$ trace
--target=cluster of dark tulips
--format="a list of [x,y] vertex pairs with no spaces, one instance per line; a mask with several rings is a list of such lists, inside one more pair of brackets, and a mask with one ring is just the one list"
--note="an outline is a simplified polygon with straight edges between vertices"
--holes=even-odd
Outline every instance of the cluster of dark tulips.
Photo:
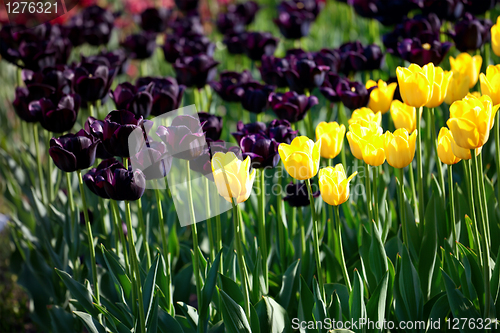
[[[492,67],[479,76],[483,58],[489,66],[490,48],[500,56],[500,27],[486,18],[478,18],[495,7],[495,0],[346,0],[358,15],[372,20],[370,25],[371,45],[352,40],[335,47],[312,50],[300,47],[326,4],[320,0],[285,0],[278,4],[274,22],[289,47],[277,57],[280,39],[269,32],[254,31],[256,16],[263,6],[253,1],[227,4],[214,18],[215,34],[207,36],[197,0],[175,0],[176,9],[149,7],[136,17],[140,30],[121,39],[119,49],[107,50],[119,14],[95,5],[86,7],[64,24],[43,24],[31,29],[5,24],[0,31],[0,56],[19,68],[13,106],[21,121],[32,124],[41,201],[48,206],[56,199],[50,180],[44,185],[38,127],[42,126],[51,135],[48,152],[54,165],[66,174],[69,205],[72,215],[77,211],[71,188],[73,172],[78,178],[89,247],[95,304],[101,306],[94,240],[84,185],[100,199],[109,199],[113,217],[121,224],[117,201],[125,202],[125,227],[116,238],[121,244],[135,298],[142,300],[141,270],[133,235],[130,202],[137,202],[139,231],[142,235],[149,268],[152,261],[147,229],[144,224],[141,199],[149,182],[168,177],[173,159],[186,161],[189,170],[200,173],[217,185],[219,192],[227,201],[240,203],[248,199],[255,175],[251,170],[256,169],[259,176],[258,225],[264,275],[264,291],[269,289],[267,260],[264,170],[277,168],[281,160],[294,181],[287,185],[283,200],[277,199],[279,210],[284,200],[290,207],[310,207],[314,227],[313,238],[320,294],[326,295],[321,270],[314,200],[321,193],[312,191],[310,180],[318,172],[320,156],[331,162],[339,153],[346,167],[346,158],[342,145],[347,125],[350,129],[347,137],[353,156],[365,162],[369,189],[371,166],[375,185],[382,164],[387,160],[393,168],[402,170],[409,165],[413,184],[413,159],[417,134],[419,200],[412,183],[416,219],[424,220],[422,162],[420,117],[423,106],[433,110],[444,102],[480,105],[468,93],[481,79],[481,91],[491,97],[487,118],[496,116],[490,104],[497,104],[499,69]],[[335,207],[343,278],[351,293],[352,289],[342,249],[339,208],[349,197],[349,182],[342,165],[321,169],[319,185],[332,180],[339,195],[321,190],[326,202]],[[214,162],[222,155],[237,156],[236,168],[246,180],[236,198],[220,189]],[[434,141],[453,162],[473,158],[468,148],[459,147],[449,127],[437,138],[435,132],[428,135],[428,144]],[[214,114],[212,105],[223,100],[241,119],[230,131],[238,147],[231,147],[221,140],[224,127],[224,119]],[[245,320],[250,320],[249,283],[240,243],[239,210],[234,208],[237,257],[245,305]],[[207,296],[201,277],[203,258],[199,248],[196,224],[191,227],[194,251],[192,256],[198,305],[202,306]],[[169,125],[153,127],[153,119],[188,105],[188,96],[200,110],[194,115],[177,115]],[[160,47],[165,61],[170,65],[175,77],[153,76],[148,67]],[[155,189],[163,257],[169,259],[161,192]],[[316,124],[312,110],[321,99],[326,100],[326,120],[332,119],[336,104],[339,124]],[[398,76],[376,81],[387,68],[386,56],[413,63],[409,68],[398,68]],[[71,53],[85,44],[101,51],[69,63]],[[381,117],[390,110],[397,132],[382,134]],[[217,48],[222,49],[237,70],[216,72],[224,64],[217,61]],[[145,332],[147,320],[143,302],[138,301],[137,331]],[[140,65],[140,75],[133,80],[116,82],[118,77],[125,76],[131,63]],[[130,136],[138,130],[148,144],[137,151],[131,149]],[[451,72],[445,72],[439,66],[453,46],[463,54],[450,58]],[[378,225],[380,214],[372,211],[378,194],[367,194],[367,209]],[[305,178],[289,170],[289,165],[305,167],[310,174]],[[210,247],[212,262],[223,243],[218,238]],[[392,28],[380,38],[376,21]],[[436,157],[442,190],[446,192],[440,163]],[[266,123],[263,118],[271,110],[276,118]],[[399,204],[404,200],[404,188],[398,188]],[[469,123],[465,116],[449,124]],[[197,327],[201,333],[207,331],[204,322]],[[200,324],[209,315],[200,311]],[[114,110],[108,113],[109,99],[114,103]],[[305,249],[305,234],[302,230],[301,247]],[[165,290],[167,300],[172,298],[170,287]],[[481,50],[483,57],[467,54]],[[404,174],[401,170],[400,186],[404,187]],[[407,229],[401,237],[407,246]],[[222,43],[216,44],[212,35],[218,36]],[[334,235],[329,232],[328,241],[333,244]],[[352,111],[348,121],[345,108]],[[316,144],[307,138],[316,138]]]

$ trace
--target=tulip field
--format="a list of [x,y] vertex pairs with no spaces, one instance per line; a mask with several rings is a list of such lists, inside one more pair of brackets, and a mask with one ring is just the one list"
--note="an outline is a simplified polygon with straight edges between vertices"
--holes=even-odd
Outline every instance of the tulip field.
[[[49,3],[43,14],[36,9],[45,2],[6,1],[0,9],[0,304],[0,332],[183,333],[500,332],[500,21],[498,0],[86,0]],[[46,12],[59,6],[64,12]]]

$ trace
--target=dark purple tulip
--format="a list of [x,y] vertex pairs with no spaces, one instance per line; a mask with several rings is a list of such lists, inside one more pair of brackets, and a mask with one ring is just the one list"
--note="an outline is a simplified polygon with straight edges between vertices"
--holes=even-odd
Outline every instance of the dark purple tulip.
[[281,119],[287,120],[292,123],[298,122],[303,119],[307,111],[308,111],[315,105],[319,103],[317,97],[313,96],[300,95],[293,91],[285,93],[273,93],[269,96],[269,100],[271,107],[280,120]]
[[84,130],[83,129],[75,134],[67,134],[60,137],[51,139],[49,153],[56,166],[63,171],[67,172],[71,172],[88,168],[94,163],[96,154],[96,148],[99,140]]
[[220,75],[219,81],[214,81],[209,83],[212,88],[224,101],[231,102],[239,102],[244,93],[244,89],[240,86],[253,80],[250,71],[245,70],[242,73],[226,71],[223,71]]
[[31,94],[33,98],[38,99],[45,97],[48,97],[53,94],[60,96],[63,94],[71,94],[73,91],[72,86],[72,82],[74,74],[72,70],[65,66],[59,65],[61,66],[46,68],[39,72],[34,72],[30,70],[22,70],[22,78]]
[[141,33],[130,35],[125,38],[121,45],[129,54],[130,58],[135,59],[143,60],[151,57],[156,49],[156,34],[148,32],[141,32]]
[[6,24],[1,27],[0,33],[0,54],[2,58],[15,65],[18,65],[19,54],[17,50],[19,46],[19,44],[16,37],[16,33],[17,29],[22,29],[22,27]]
[[16,113],[22,120],[31,123],[38,122],[40,119],[40,113],[34,113],[29,109],[29,103],[34,100],[30,97],[30,93],[28,89],[23,87],[16,87],[15,92],[15,98],[13,102],[13,106]]
[[288,12],[292,12],[296,11],[309,13],[313,15],[313,19],[316,19],[324,5],[324,1],[312,0],[291,0],[287,1],[282,1],[278,6],[278,11],[282,12],[284,11]]
[[[290,182],[285,189],[287,195],[282,199],[285,201],[292,207],[305,207],[310,204],[308,191],[305,182],[298,182],[296,183]],[[319,197],[320,193],[321,192],[317,191],[313,193],[313,198]]]
[[259,6],[256,2],[252,1],[248,1],[238,4],[231,4],[227,7],[227,11],[218,15],[216,23],[218,29],[222,34],[235,33],[240,33],[244,31],[246,26],[253,22],[256,14],[259,10]]
[[102,170],[97,178],[97,182],[98,186],[102,186],[105,190],[110,199],[120,201],[126,200],[129,201],[134,201],[140,199],[144,192],[146,185],[146,179],[141,170],[128,170],[122,165],[119,162],[118,165],[112,165]]
[[260,8],[260,6],[254,1],[249,0],[251,1],[247,1],[237,4],[232,4],[228,6],[228,12],[233,12],[243,19],[244,24],[247,25],[251,24],[254,20],[256,15]]
[[153,101],[151,115],[155,116],[159,116],[167,112],[178,109],[181,103],[185,87],[181,85],[178,85],[177,81],[173,78],[168,77],[166,78],[143,77],[138,79],[136,83],[136,87],[143,87],[153,83],[153,88],[152,93]]
[[80,98],[76,93],[71,95],[65,95],[58,99],[43,98],[37,101],[34,101],[29,104],[29,109],[32,114],[39,114],[38,117],[43,128],[54,133],[61,133],[66,132],[72,129],[77,119],[78,112],[80,107]]
[[341,79],[339,75],[338,75],[333,72],[328,72],[325,79],[323,84],[319,89],[320,91],[327,100],[333,103],[338,102],[340,101],[340,97],[338,93],[337,92],[337,87]]
[[416,4],[411,1],[405,0],[348,0],[348,4],[352,5],[357,13],[361,16],[368,18],[375,18],[384,25],[391,25],[399,23],[406,17],[411,10],[417,7]]
[[84,9],[76,15],[72,17],[68,25],[69,32],[68,37],[73,45],[76,46],[86,43],[95,46],[104,45],[108,44],[114,24],[114,15],[109,11],[96,5],[92,5]]
[[342,79],[339,83],[337,87],[337,92],[343,104],[348,108],[352,110],[357,109],[362,107],[366,107],[369,101],[371,91],[374,87],[367,89],[363,83],[359,82],[353,82],[346,79]]
[[97,168],[92,168],[83,176],[83,180],[86,185],[91,191],[98,196],[104,199],[110,199],[106,192],[104,188],[104,182],[98,180],[105,178],[101,171],[110,168],[112,173],[116,169],[123,166],[114,158],[110,158],[105,160],[101,161]]
[[324,81],[326,73],[330,67],[318,65],[312,60],[306,59],[297,60],[294,56],[290,60],[290,69],[285,71],[285,76],[288,82],[290,89],[299,93],[304,93],[306,89],[310,91],[313,89],[322,85]]
[[243,34],[243,45],[245,53],[250,59],[256,61],[260,61],[263,55],[271,56],[274,55],[279,39],[272,36],[272,34],[268,32],[248,32]]
[[132,132],[143,125],[145,125],[144,121],[142,117],[136,118],[132,112],[125,110],[116,110],[110,112],[106,117],[102,123],[95,122],[90,126],[98,128],[96,127],[102,124],[102,142],[107,152],[114,156],[125,157],[130,157],[129,146],[129,137]]
[[421,2],[421,8],[424,14],[428,14],[433,13],[441,19],[452,21],[456,21],[458,19],[463,16],[464,10],[464,4],[462,0],[420,0],[417,2]]
[[254,134],[266,134],[267,132],[267,127],[265,123],[261,122],[257,122],[253,123],[245,124],[241,121],[238,121],[237,126],[237,132],[235,132],[231,133],[238,143],[239,142],[240,142],[243,137],[247,135]]
[[421,66],[423,66],[431,62],[435,65],[439,65],[446,55],[452,45],[450,42],[446,42],[442,43],[438,41],[435,41],[431,43],[426,43],[422,44],[420,40],[415,38],[413,39],[406,39],[398,44],[398,52],[402,59],[406,60],[412,63],[415,63]]
[[462,19],[455,24],[454,29],[450,34],[452,37],[456,47],[460,52],[474,51],[479,49],[491,39],[490,31],[492,24],[490,20],[485,20],[479,19],[467,12]]
[[106,66],[116,71],[116,75],[126,72],[127,62],[127,55],[125,51],[121,48],[108,52],[102,52],[98,54],[87,57],[82,57],[82,62],[88,62]]
[[186,160],[191,160],[202,154],[207,147],[206,141],[202,126],[197,118],[187,115],[180,115],[173,119],[171,125],[167,127],[161,126],[157,129],[156,133],[166,145],[168,153],[172,155],[173,157]]
[[289,69],[289,61],[285,58],[276,58],[273,56],[263,56],[262,58],[260,70],[262,80],[266,83],[270,85],[276,86],[280,88],[287,87],[288,83],[283,72]]
[[341,62],[342,62],[340,52],[335,49],[322,49],[321,51],[313,53],[313,59],[317,65],[324,66],[328,66],[330,69],[330,71],[337,72],[340,70]]
[[84,129],[89,133],[99,140],[96,150],[96,157],[103,160],[113,158],[113,155],[108,152],[104,147],[104,145],[102,142],[103,137],[104,121],[96,119],[92,117],[88,117],[87,121],[85,122]]
[[158,33],[163,32],[167,29],[169,19],[171,14],[169,10],[165,8],[161,8],[149,7],[143,11],[140,15],[140,22],[139,24],[142,30],[149,32],[153,32]]
[[261,169],[264,168],[275,168],[279,161],[278,147],[279,143],[263,134],[251,134],[243,137],[239,142],[242,152],[243,158],[250,156],[253,168]]
[[187,12],[196,10],[198,7],[199,0],[175,0],[175,3],[178,9],[184,12]]
[[271,121],[268,127],[268,136],[272,139],[279,143],[285,143],[290,144],[295,137],[297,136],[298,132],[293,130],[289,121],[281,119],[275,119]]
[[465,6],[465,12],[469,12],[475,15],[480,15],[494,8],[497,3],[497,0],[461,0],[464,2]]
[[190,35],[182,36],[170,35],[166,36],[165,42],[163,48],[165,60],[170,63],[175,63],[177,59],[184,57],[205,54],[212,57],[216,46],[206,36],[197,34],[192,34]]
[[164,143],[150,140],[143,146],[142,146],[138,152],[130,157],[132,168],[137,169],[143,172],[146,180],[151,180],[164,178],[170,172],[172,161],[172,156],[168,154]]
[[274,21],[283,36],[288,39],[299,39],[308,35],[310,30],[311,25],[314,20],[314,14],[304,11],[280,11],[277,18]]
[[146,86],[137,87],[128,82],[125,82],[118,85],[114,91],[110,91],[110,95],[117,109],[122,109],[130,111],[137,117],[141,117],[146,118],[150,115],[153,103],[152,91],[154,84],[152,82]]
[[347,74],[359,71],[380,69],[384,56],[379,46],[374,44],[364,47],[359,41],[343,44],[339,49],[341,60],[341,72]]
[[229,34],[225,36],[223,42],[227,47],[230,54],[244,54],[245,52],[245,46],[244,48],[246,38],[244,33],[232,33],[234,34]]
[[104,98],[108,93],[113,80],[116,74],[115,70],[104,65],[88,62],[82,62],[74,71],[74,90],[81,96],[83,104],[88,102],[93,103]]
[[206,84],[212,80],[216,73],[215,67],[219,64],[212,57],[202,54],[190,57],[179,58],[173,66],[176,72],[177,81],[182,84],[188,87],[195,87],[199,89],[203,88]]
[[271,94],[275,87],[271,86],[263,85],[255,81],[253,81],[241,85],[241,88],[243,88],[244,92],[243,96],[241,98],[241,103],[243,108],[248,111],[254,113],[261,113],[267,108],[269,95]]
[[203,131],[207,140],[208,139],[215,141],[219,140],[220,138],[223,127],[223,121],[222,117],[217,116],[210,114],[206,112],[198,112],[198,117],[201,124],[203,124],[202,127]]
[[183,36],[195,34],[202,35],[204,34],[204,29],[199,16],[195,15],[191,15],[187,15],[182,17],[178,16],[175,20],[171,22],[170,27],[172,30],[174,35]]

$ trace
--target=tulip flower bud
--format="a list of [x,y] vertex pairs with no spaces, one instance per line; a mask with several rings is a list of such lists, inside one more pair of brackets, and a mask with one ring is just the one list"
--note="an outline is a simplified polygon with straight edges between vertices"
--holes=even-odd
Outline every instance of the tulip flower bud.
[[316,140],[321,142],[321,155],[323,158],[332,159],[336,157],[339,154],[343,147],[344,138],[346,130],[345,126],[342,124],[340,125],[336,122],[322,122],[317,125],[316,130]]
[[421,107],[428,103],[432,96],[434,76],[434,66],[430,62],[427,66],[421,67],[415,64],[411,64],[409,68],[397,67],[397,76],[401,94],[403,101],[407,104],[414,107]]
[[457,164],[461,159],[454,154],[452,147],[452,142],[454,141],[452,133],[448,128],[442,127],[439,133],[438,138],[438,146],[437,148],[438,156],[442,163],[449,165]]
[[460,147],[467,149],[473,149],[482,147],[486,143],[489,138],[491,128],[493,127],[495,115],[500,105],[493,106],[493,103],[490,97],[485,95],[479,98],[469,93],[463,100],[454,102],[450,107],[450,118],[447,122],[447,124],[453,134],[456,144]]
[[500,56],[500,17],[497,17],[497,20],[496,24],[491,27],[491,44],[493,51],[495,55]]
[[450,65],[453,72],[458,72],[462,73],[470,78],[469,84],[469,88],[473,88],[476,84],[478,80],[481,68],[482,62],[482,58],[479,54],[473,57],[467,53],[461,53],[455,58],[449,56]]
[[406,129],[402,128],[392,133],[388,131],[384,134],[384,143],[386,158],[388,163],[392,166],[400,169],[405,167],[409,165],[413,160],[415,154],[415,150],[416,138],[418,134],[416,129],[410,136]]
[[[391,105],[391,116],[394,122],[396,129],[405,128],[409,133],[413,132],[416,128],[416,108],[407,105],[397,100],[394,100]],[[421,117],[421,111],[420,114]]]
[[224,153],[218,152],[214,154],[212,161],[212,169],[215,183],[219,193],[226,200],[231,203],[234,199],[236,203],[240,203],[246,201],[250,195],[255,177],[255,168],[250,174],[250,159],[248,156],[243,162],[232,152]]
[[63,171],[67,172],[71,172],[88,168],[95,162],[96,150],[99,140],[95,138],[83,129],[75,134],[67,134],[57,138],[52,138],[50,141],[50,145],[49,154],[52,158],[56,166]]
[[449,71],[445,71],[440,67],[435,67],[434,74],[434,78],[432,94],[431,98],[425,106],[429,108],[433,108],[437,107],[443,103],[453,74],[453,72]]
[[392,83],[388,84],[380,79],[377,84],[375,81],[369,80],[366,84],[367,89],[375,87],[370,94],[370,99],[368,103],[368,107],[376,113],[381,112],[382,114],[386,113],[389,109],[394,96],[395,91],[397,87],[397,83]]
[[306,136],[299,136],[292,141],[290,145],[283,143],[280,144],[278,150],[279,154],[288,173],[294,178],[298,180],[305,180],[314,177],[318,171],[320,159],[321,141],[314,142]]
[[362,160],[366,163],[373,166],[379,166],[385,162],[384,141],[383,132],[382,128],[372,121],[361,120],[349,126],[349,131],[347,135],[348,140],[351,151],[356,158]]
[[365,120],[370,122],[374,122],[379,126],[380,126],[382,117],[382,113],[374,113],[371,109],[366,107],[362,107],[362,108],[354,110],[351,115],[351,118],[348,120],[348,124],[351,125],[361,120]]
[[357,172],[353,173],[348,179],[342,165],[343,164],[338,164],[334,167],[329,167],[321,169],[319,173],[319,180],[320,192],[323,200],[328,204],[334,206],[340,205],[348,200],[350,193],[349,184],[353,177],[357,175]]
[[444,102],[445,101],[449,106],[454,102],[463,98],[469,93],[470,77],[460,72],[453,72],[446,94]]

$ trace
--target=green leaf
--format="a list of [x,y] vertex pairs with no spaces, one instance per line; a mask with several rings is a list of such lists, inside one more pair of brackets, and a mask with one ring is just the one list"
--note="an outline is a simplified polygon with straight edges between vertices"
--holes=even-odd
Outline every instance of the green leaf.
[[200,312],[201,326],[202,324],[204,333],[208,327],[208,316],[209,306],[211,302],[216,286],[218,270],[219,271],[222,249],[217,255],[212,264],[202,289],[201,292],[202,301],[201,302]]
[[500,248],[499,251],[497,255],[497,259],[493,273],[491,279],[491,287],[493,299],[496,306],[498,309],[500,306],[499,302],[500,296]]
[[[349,302],[351,317],[357,319],[361,320],[366,318],[366,309],[364,299],[364,284],[359,273],[356,269],[355,271],[353,284],[353,288],[351,293]],[[359,328],[354,331],[359,333],[363,332],[363,328]]]
[[159,297],[157,296],[154,301],[153,306],[153,308],[151,314],[150,319],[147,323],[147,332],[150,333],[157,333],[158,329],[158,324],[159,324],[158,320],[159,302]]
[[156,287],[156,281],[159,264],[160,253],[159,255],[158,253],[155,259],[151,266],[145,281],[142,287],[143,293],[143,301],[145,312],[146,318],[145,318],[148,323],[153,303],[154,296],[154,292]]
[[235,282],[231,279],[221,274],[219,274],[222,284],[222,290],[232,298],[235,302],[241,306],[245,305],[244,304],[244,296],[236,282]]
[[[312,293],[309,289],[303,277],[301,275],[300,279],[299,286],[300,293],[298,311],[298,317],[301,321],[306,322],[315,321],[311,310],[313,309],[314,305],[314,298]],[[311,329],[307,328],[305,331],[308,333],[318,333],[317,329]]]
[[114,329],[119,333],[125,333],[130,332],[131,328],[126,326],[117,318],[113,315],[104,307],[100,305],[94,303],[94,306],[104,315],[107,320],[107,324],[113,325]]
[[265,287],[265,280],[262,269],[262,265],[261,252],[258,248],[256,259],[253,270],[251,279],[252,283],[251,298],[254,303],[258,302],[263,294],[266,294]]
[[262,329],[262,320],[261,323],[261,332],[278,333],[290,333],[292,332],[288,315],[285,309],[273,299],[267,296],[263,296],[266,308],[266,317],[267,321],[265,323],[267,327],[267,331]]
[[435,333],[441,332],[447,316],[450,311],[450,309],[447,297],[445,293],[444,295],[439,296],[439,297],[433,305],[429,315],[428,322],[431,323],[441,322],[441,328],[436,328],[430,327],[427,332],[428,333],[433,332],[437,332]]
[[76,311],[72,312],[81,319],[89,332],[92,333],[106,333],[106,331],[104,327],[95,319],[89,314],[84,312]]
[[289,307],[292,296],[295,300],[296,293],[299,286],[300,276],[300,258],[291,264],[287,269],[283,275],[281,288],[276,299],[278,303],[286,309]]
[[56,272],[61,278],[73,297],[82,305],[85,310],[96,318],[99,312],[93,305],[92,295],[91,294],[84,285],[80,283],[75,280],[67,273],[56,268]]
[[[387,293],[389,280],[389,272],[387,271],[382,280],[379,284],[374,292],[371,296],[366,307],[367,317],[376,322],[382,322],[385,317],[385,313],[387,297]],[[381,331],[375,328],[374,330],[371,330],[371,332],[379,332]]]
[[[325,302],[323,301],[321,292],[319,288],[319,284],[315,278],[313,281],[313,292],[315,304],[313,308],[313,314],[316,321],[319,321],[324,322],[327,317],[327,312],[325,304]],[[324,328],[323,330],[319,330],[322,332],[325,332]]]
[[[131,282],[125,271],[124,267],[120,264],[115,254],[109,251],[101,244],[101,249],[109,272],[116,285],[117,291],[121,296],[124,292],[126,298],[130,299],[131,296],[132,286]],[[125,301],[124,299],[121,301]]]
[[177,302],[177,303],[181,308],[181,310],[184,314],[185,315],[190,327],[193,329],[197,329],[199,322],[199,318],[198,314],[197,309],[185,303],[181,302]]
[[423,223],[423,233],[422,244],[420,250],[418,269],[419,276],[425,298],[426,300],[431,296],[432,279],[436,261],[436,255],[438,243],[437,240],[437,227],[436,223],[439,221],[446,221],[439,212],[443,212],[441,205],[442,200],[433,194],[426,207],[425,219],[425,223]]
[[227,294],[222,290],[219,292],[221,293],[222,307],[222,317],[224,321],[226,332],[231,333],[252,333],[248,320],[244,312],[242,307],[238,304]]
[[184,333],[184,331],[179,323],[172,316],[162,309],[159,309],[158,312],[159,325],[158,328],[160,332],[165,333]]
[[342,309],[341,302],[336,291],[334,291],[331,298],[330,303],[327,308],[327,310],[329,317],[333,320],[338,321],[342,321],[343,317],[342,316]]
[[[452,279],[443,271],[442,272],[444,277],[447,297],[454,318],[467,319],[472,319],[476,320],[480,318],[480,315],[477,310],[471,302],[467,299],[464,296],[456,287]],[[460,332],[464,333],[469,332],[477,332],[477,330],[473,330],[469,329],[468,324],[463,327],[459,327]]]

